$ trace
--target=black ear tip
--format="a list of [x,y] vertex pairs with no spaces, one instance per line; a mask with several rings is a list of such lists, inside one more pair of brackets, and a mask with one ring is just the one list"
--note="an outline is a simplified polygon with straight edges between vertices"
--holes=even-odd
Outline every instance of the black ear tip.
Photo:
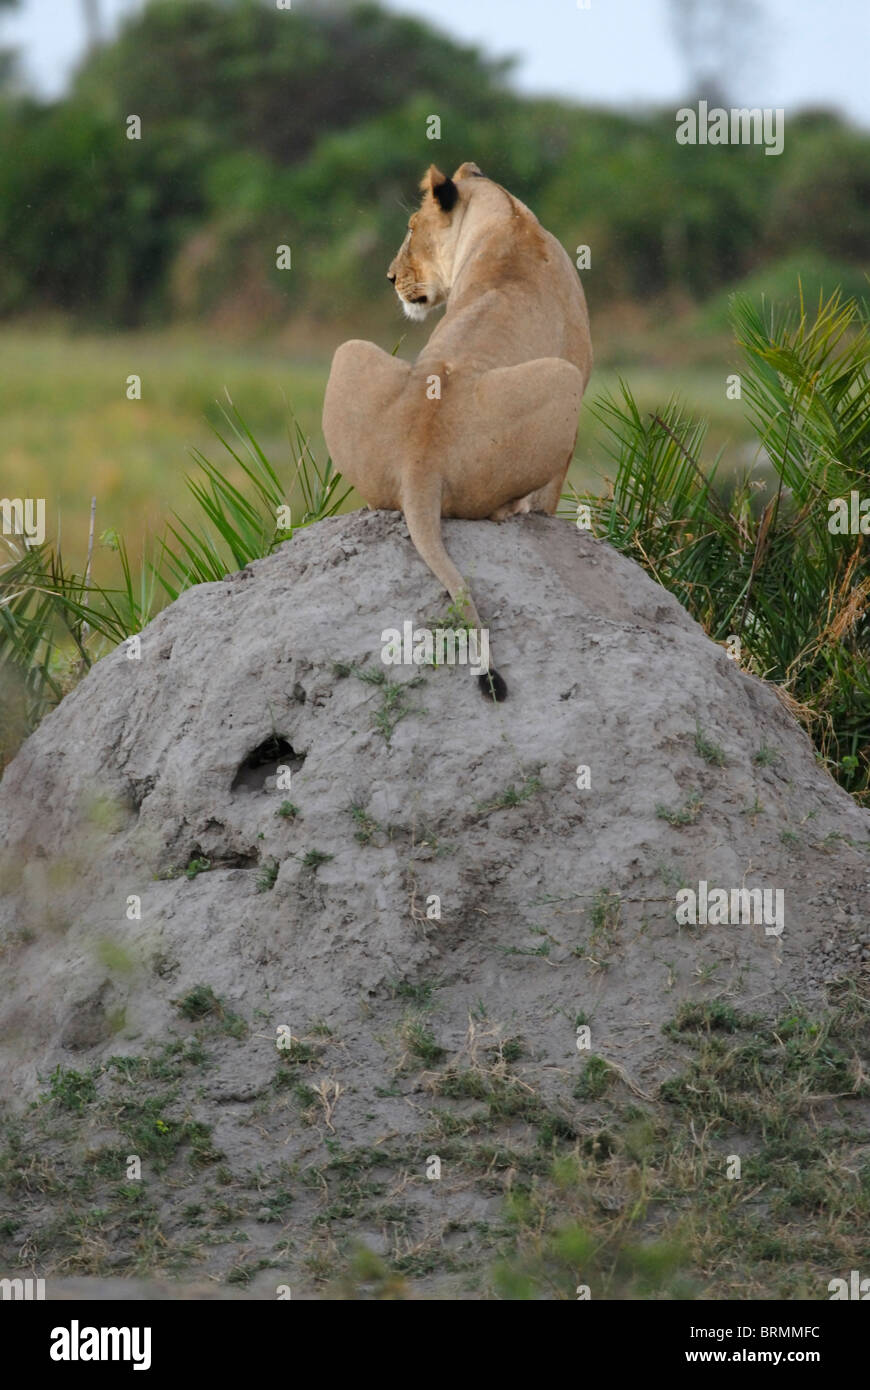
[[502,677],[494,668],[478,677],[478,685],[484,697],[500,703],[506,699],[508,693],[506,683]]
[[453,180],[448,178],[433,187],[432,192],[442,211],[447,212],[451,211],[455,205],[459,195],[457,187]]

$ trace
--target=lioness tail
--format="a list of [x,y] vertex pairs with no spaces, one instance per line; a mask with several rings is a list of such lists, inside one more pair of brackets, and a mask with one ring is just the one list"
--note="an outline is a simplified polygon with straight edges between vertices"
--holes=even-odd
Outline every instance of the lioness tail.
[[[437,479],[425,481],[422,487],[403,496],[403,511],[412,540],[422,559],[450,593],[452,599],[462,610],[464,619],[480,633],[482,629],[481,620],[466,584],[445,548],[441,531],[441,507],[440,484]],[[489,664],[488,669],[478,676],[478,684],[485,697],[501,703],[507,696],[507,687],[503,677]]]

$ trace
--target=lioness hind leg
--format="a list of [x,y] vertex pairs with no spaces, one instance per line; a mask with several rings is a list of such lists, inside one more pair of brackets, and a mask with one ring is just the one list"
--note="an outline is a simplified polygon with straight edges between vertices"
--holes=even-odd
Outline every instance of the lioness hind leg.
[[516,512],[541,512],[552,515],[556,512],[561,498],[566,476],[573,456],[573,448],[563,468],[543,487],[518,500],[514,505]]
[[479,484],[493,508],[485,513],[495,521],[528,510],[555,511],[573,449],[585,381],[576,366],[560,358],[544,358],[506,368],[496,368],[484,374],[476,384],[473,417],[487,422],[490,442],[486,452],[486,472]]
[[372,508],[399,509],[401,485],[394,459],[395,449],[388,446],[392,434],[399,441],[403,436],[401,424],[401,400],[410,375],[409,364],[386,353],[374,344],[361,340],[350,340],[339,347],[334,356],[325,394],[322,420],[324,436],[335,467]]

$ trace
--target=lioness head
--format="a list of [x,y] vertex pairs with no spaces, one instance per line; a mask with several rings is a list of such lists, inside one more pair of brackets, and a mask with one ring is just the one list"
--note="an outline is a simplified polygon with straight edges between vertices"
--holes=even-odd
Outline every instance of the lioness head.
[[457,240],[462,191],[457,185],[464,179],[482,176],[474,163],[463,163],[449,179],[432,164],[420,185],[424,195],[420,209],[409,218],[407,234],[387,273],[408,318],[423,320],[431,309],[445,302],[452,284],[454,255]]

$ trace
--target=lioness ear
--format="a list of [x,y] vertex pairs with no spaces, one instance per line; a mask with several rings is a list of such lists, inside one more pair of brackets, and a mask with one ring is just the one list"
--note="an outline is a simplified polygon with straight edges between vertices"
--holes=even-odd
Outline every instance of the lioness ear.
[[482,172],[479,168],[476,163],[468,161],[461,164],[451,177],[455,180],[470,177],[483,177]]
[[424,190],[428,189],[444,212],[450,212],[456,204],[458,197],[458,191],[453,180],[448,178],[433,164],[429,169],[421,185]]

